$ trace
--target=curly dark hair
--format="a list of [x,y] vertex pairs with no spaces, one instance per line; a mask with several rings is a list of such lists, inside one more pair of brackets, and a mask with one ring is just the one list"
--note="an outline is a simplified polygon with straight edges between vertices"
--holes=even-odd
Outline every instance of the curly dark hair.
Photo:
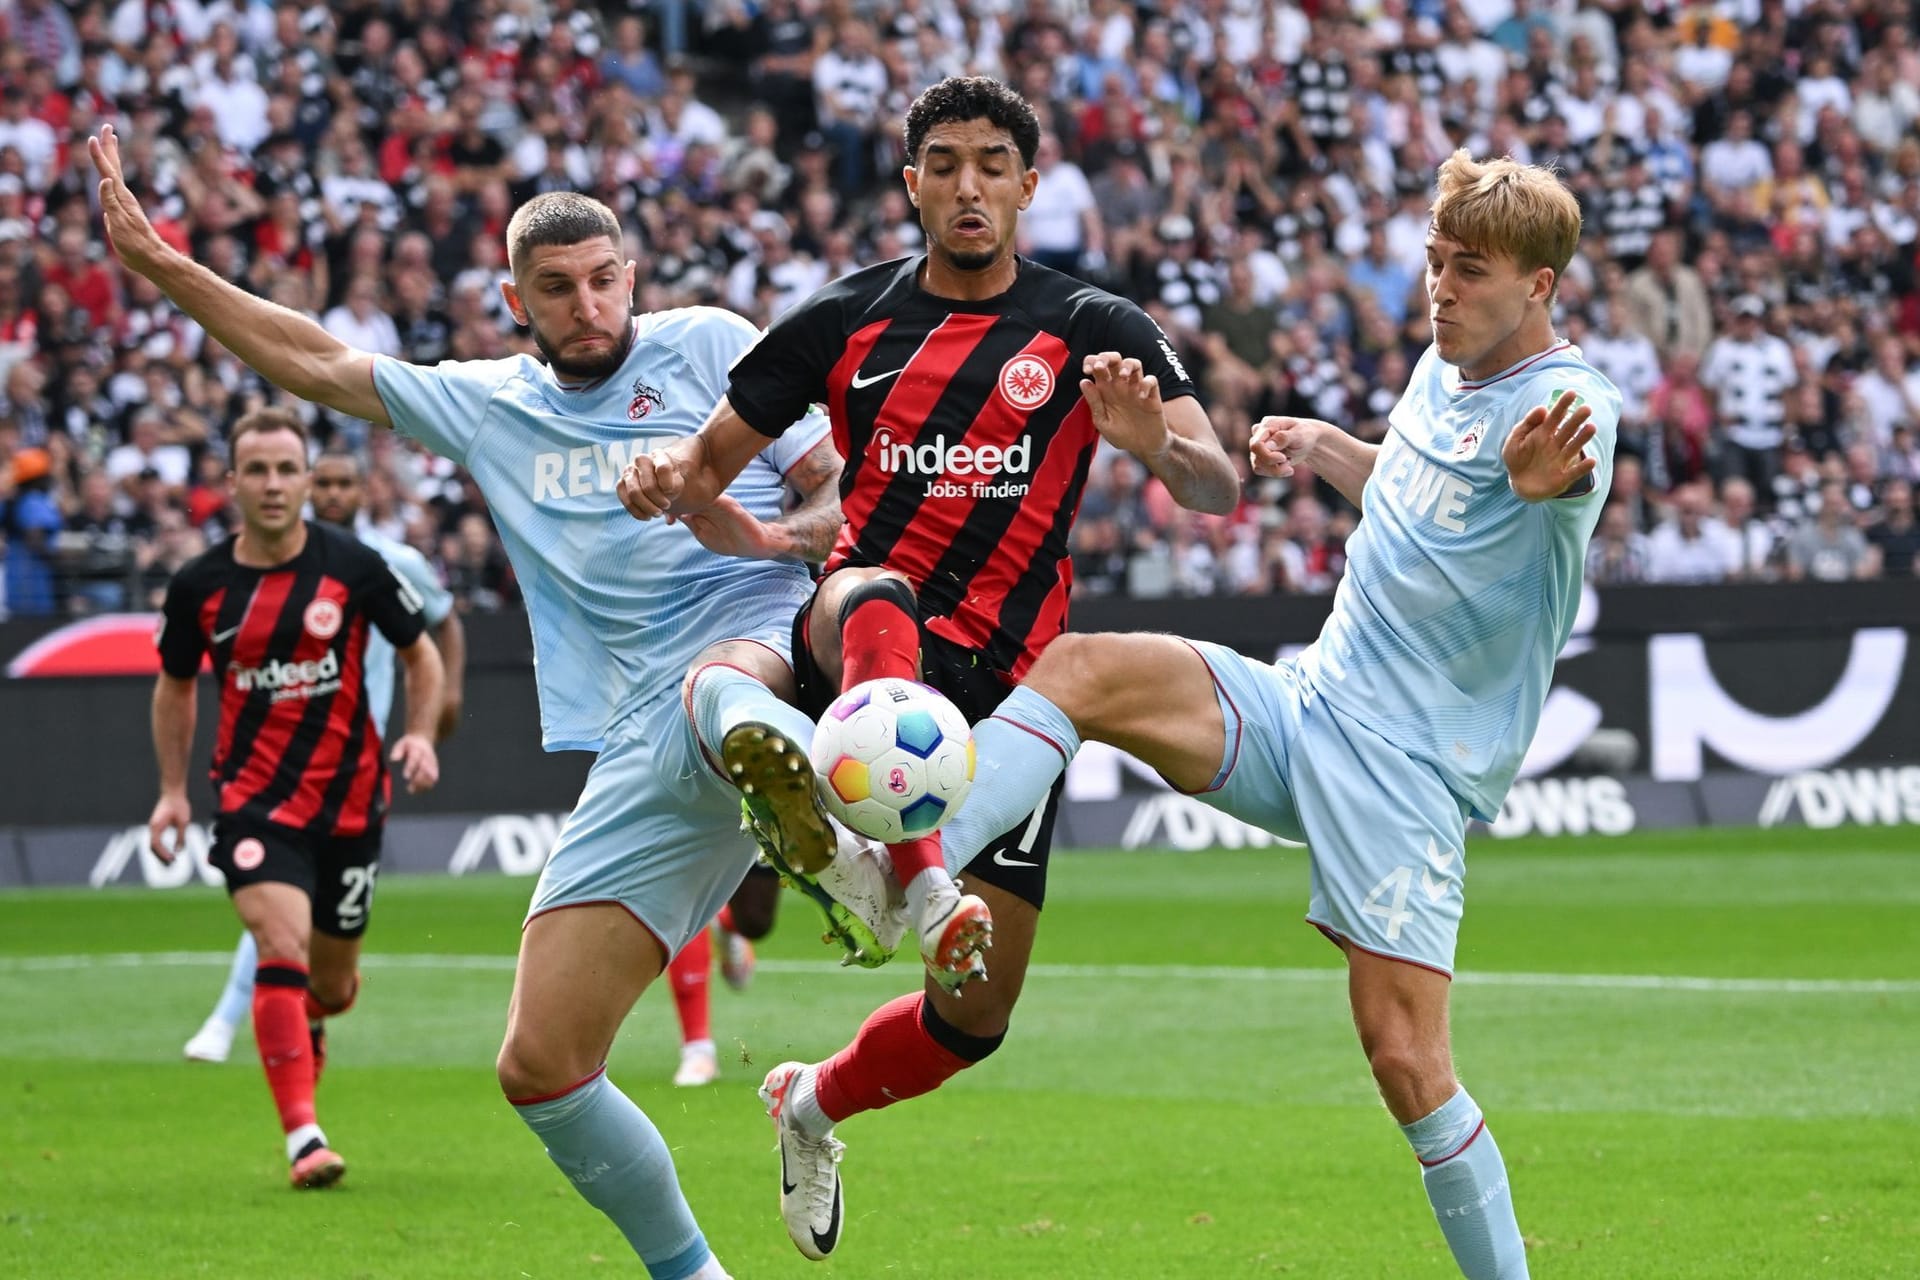
[[917,166],[928,132],[937,125],[983,119],[1009,134],[1019,152],[1024,167],[1032,169],[1040,137],[1040,127],[1035,112],[1023,97],[1000,81],[985,77],[949,77],[927,88],[910,106],[906,117],[905,142],[909,162]]

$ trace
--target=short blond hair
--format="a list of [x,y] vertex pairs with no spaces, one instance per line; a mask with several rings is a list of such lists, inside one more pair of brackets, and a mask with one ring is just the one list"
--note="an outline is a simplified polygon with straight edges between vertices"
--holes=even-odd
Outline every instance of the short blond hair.
[[1433,232],[1475,251],[1512,258],[1525,273],[1548,267],[1554,274],[1553,297],[1580,241],[1582,219],[1578,201],[1549,167],[1524,165],[1506,156],[1479,163],[1464,149],[1459,149],[1441,165],[1431,215]]

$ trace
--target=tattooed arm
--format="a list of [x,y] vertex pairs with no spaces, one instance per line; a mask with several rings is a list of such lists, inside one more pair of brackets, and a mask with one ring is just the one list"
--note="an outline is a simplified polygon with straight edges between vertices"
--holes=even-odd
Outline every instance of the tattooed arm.
[[825,562],[843,522],[839,494],[839,479],[844,465],[829,437],[810,450],[786,475],[802,499],[792,511],[770,522],[760,521],[734,499],[723,494],[700,511],[679,518],[706,548],[720,554],[757,559],[792,558],[815,563]]

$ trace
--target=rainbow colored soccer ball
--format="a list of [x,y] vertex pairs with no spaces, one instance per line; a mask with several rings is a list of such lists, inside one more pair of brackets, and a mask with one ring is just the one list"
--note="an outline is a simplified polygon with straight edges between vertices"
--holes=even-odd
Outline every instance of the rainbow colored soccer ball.
[[969,725],[959,709],[939,692],[921,683],[895,678],[883,678],[862,683],[843,693],[827,708],[813,735],[811,757],[822,799],[833,816],[858,833],[886,843],[897,843],[933,833],[957,811],[971,788],[976,754]]

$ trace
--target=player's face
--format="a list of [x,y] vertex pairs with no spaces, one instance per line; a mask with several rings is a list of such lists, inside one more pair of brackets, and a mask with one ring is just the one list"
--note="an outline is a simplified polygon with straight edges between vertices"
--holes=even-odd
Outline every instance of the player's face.
[[502,284],[502,292],[516,320],[530,328],[534,341],[557,374],[573,380],[595,380],[610,375],[624,359],[630,343],[635,264],[630,260],[623,262],[612,239],[602,236],[564,246],[539,246],[531,249],[513,281]]
[[1544,306],[1552,288],[1553,273],[1547,268],[1523,272],[1513,258],[1479,251],[1432,233],[1427,240],[1427,284],[1434,343],[1441,358],[1470,377],[1496,373],[1525,355],[1516,339],[1531,306]]
[[299,524],[312,482],[304,442],[294,433],[284,429],[247,432],[236,443],[233,467],[229,474],[229,488],[247,532],[255,537],[277,539]]
[[916,164],[903,171],[909,197],[919,211],[930,249],[958,271],[982,271],[1003,259],[1013,249],[1019,212],[1029,205],[1038,180],[1037,172],[1025,166],[1010,134],[984,119],[936,125],[928,131]]
[[354,461],[337,457],[324,457],[312,468],[311,485],[311,501],[316,517],[328,523],[351,528],[366,497],[358,465]]

